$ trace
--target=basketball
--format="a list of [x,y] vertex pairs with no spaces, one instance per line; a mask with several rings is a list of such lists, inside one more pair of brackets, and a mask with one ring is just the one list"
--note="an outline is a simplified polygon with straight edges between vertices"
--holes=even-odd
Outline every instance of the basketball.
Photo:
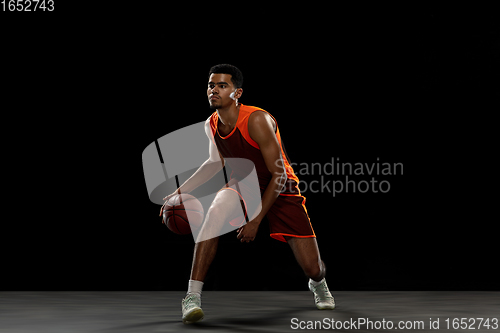
[[173,232],[177,234],[184,235],[191,234],[193,229],[195,231],[199,229],[204,219],[204,210],[199,200],[198,200],[193,196],[189,194],[184,194],[178,195],[178,194],[171,197],[166,204],[163,213],[163,223]]

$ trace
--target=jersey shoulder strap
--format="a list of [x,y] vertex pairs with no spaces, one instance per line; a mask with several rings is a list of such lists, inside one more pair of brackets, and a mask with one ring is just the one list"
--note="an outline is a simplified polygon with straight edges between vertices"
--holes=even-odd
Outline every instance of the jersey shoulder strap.
[[251,137],[248,130],[248,123],[250,115],[255,112],[258,111],[266,112],[274,121],[277,129],[276,134],[279,135],[278,125],[276,120],[270,113],[263,109],[253,106],[241,105],[240,110],[240,114],[238,118],[238,123],[237,125],[240,132],[246,141],[255,148],[260,149],[259,146]]

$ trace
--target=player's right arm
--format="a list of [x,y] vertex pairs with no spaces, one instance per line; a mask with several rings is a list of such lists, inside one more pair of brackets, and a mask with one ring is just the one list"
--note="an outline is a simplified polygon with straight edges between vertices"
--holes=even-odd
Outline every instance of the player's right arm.
[[[209,180],[223,168],[225,163],[223,158],[213,141],[213,136],[211,132],[210,123],[210,116],[205,123],[205,131],[207,136],[209,140],[209,157],[188,180],[187,180],[175,191],[171,194],[162,199],[167,201],[171,197],[176,194],[183,193],[188,193],[195,189]],[[161,216],[163,209],[163,205],[160,214]]]
[[219,171],[224,167],[225,163],[224,159],[218,150],[216,145],[214,144],[213,137],[210,126],[210,117],[206,120],[205,125],[205,132],[209,140],[209,154],[210,152],[209,159],[204,163],[210,163],[208,164],[215,163],[217,164],[221,167],[217,170]]

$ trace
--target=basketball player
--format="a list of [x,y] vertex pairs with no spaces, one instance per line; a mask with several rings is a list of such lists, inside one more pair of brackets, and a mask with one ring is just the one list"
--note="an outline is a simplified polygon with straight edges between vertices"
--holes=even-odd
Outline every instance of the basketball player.
[[[222,169],[226,158],[246,158],[254,163],[261,191],[261,212],[248,217],[252,219],[238,229],[237,238],[246,243],[253,241],[264,216],[268,218],[272,238],[289,244],[298,263],[309,278],[308,288],[314,293],[315,303],[318,309],[335,309],[335,303],[325,281],[326,268],[321,258],[315,236],[305,206],[305,199],[300,193],[298,186],[299,181],[288,161],[286,154],[282,147],[281,139],[276,119],[263,109],[242,104],[237,101],[242,95],[243,76],[239,69],[231,65],[224,64],[212,67],[209,73],[207,96],[211,108],[217,110],[206,120],[205,127],[207,135],[212,142],[209,159],[183,184],[175,192],[164,198],[166,200],[177,193],[187,193],[204,183]],[[196,243],[187,295],[182,301],[182,319],[185,324],[193,323],[203,319],[204,315],[201,305],[201,296],[204,278],[216,254],[219,237],[215,237]],[[203,227],[220,225],[230,219],[235,210],[242,210],[240,199],[244,197],[233,187],[225,187],[217,193],[207,213]]]

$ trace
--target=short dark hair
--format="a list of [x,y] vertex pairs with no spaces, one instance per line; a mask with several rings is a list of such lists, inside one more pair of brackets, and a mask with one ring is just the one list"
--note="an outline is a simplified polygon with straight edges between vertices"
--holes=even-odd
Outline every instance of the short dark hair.
[[232,65],[228,64],[220,64],[212,67],[209,72],[209,76],[212,74],[228,74],[232,75],[231,80],[233,84],[236,88],[242,88],[243,82],[243,75],[241,71],[236,67]]

